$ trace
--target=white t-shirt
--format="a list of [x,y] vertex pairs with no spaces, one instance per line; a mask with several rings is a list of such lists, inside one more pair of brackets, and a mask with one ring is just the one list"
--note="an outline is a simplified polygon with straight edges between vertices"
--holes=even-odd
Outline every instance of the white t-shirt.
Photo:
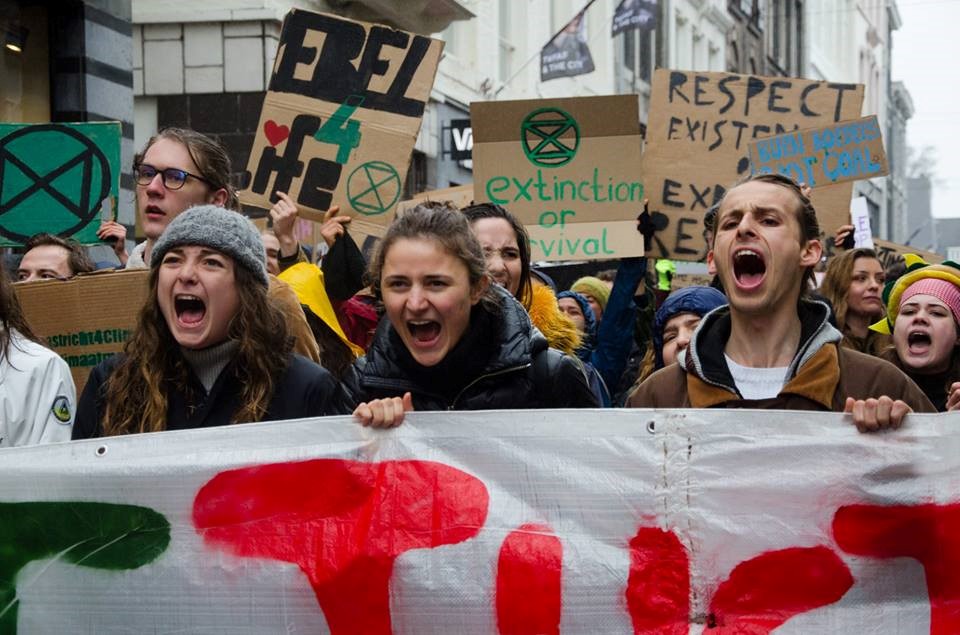
[[756,368],[739,365],[725,354],[726,361],[732,377],[739,391],[744,399],[757,400],[777,397],[784,386],[788,367],[762,368]]
[[70,441],[76,406],[76,390],[68,365],[61,357],[52,351],[25,338],[16,331],[12,329],[7,355],[0,359],[0,448],[66,441]]

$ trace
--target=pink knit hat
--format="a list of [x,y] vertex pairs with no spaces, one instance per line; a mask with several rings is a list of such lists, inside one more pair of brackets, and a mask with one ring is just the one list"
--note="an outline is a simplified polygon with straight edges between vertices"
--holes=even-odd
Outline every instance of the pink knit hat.
[[912,284],[902,293],[900,300],[900,307],[910,298],[920,294],[930,295],[940,300],[950,308],[956,322],[960,325],[960,289],[955,284],[939,278],[923,278]]

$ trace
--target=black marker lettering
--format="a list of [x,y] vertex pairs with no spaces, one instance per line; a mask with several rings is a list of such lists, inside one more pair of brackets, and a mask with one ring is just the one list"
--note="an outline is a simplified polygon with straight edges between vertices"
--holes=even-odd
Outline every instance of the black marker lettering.
[[768,109],[772,112],[777,112],[786,113],[791,111],[787,107],[775,105],[784,97],[777,92],[779,88],[788,89],[792,86],[792,82],[779,80],[771,82],[770,87],[770,91],[768,101]]
[[687,82],[687,76],[685,73],[677,71],[671,71],[669,82],[668,100],[671,104],[674,100],[674,92],[680,98],[687,103],[690,103],[690,99],[680,91],[680,87]]

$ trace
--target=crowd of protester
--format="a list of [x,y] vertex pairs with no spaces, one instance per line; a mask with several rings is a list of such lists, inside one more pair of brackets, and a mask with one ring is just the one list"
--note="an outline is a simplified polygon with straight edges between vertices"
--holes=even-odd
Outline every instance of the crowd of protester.
[[[902,272],[887,272],[872,249],[849,249],[830,259],[818,290],[813,275],[823,258],[819,223],[806,188],[780,175],[754,175],[731,187],[707,216],[708,270],[715,283],[670,291],[671,263],[647,269],[647,258],[623,258],[617,269],[581,278],[565,290],[531,263],[530,240],[522,224],[503,206],[485,203],[459,208],[443,201],[422,203],[395,218],[368,263],[350,235],[350,218],[334,207],[323,217],[321,249],[299,244],[294,231],[299,209],[284,192],[269,211],[271,229],[260,230],[241,213],[226,152],[216,141],[194,131],[174,128],[158,132],[135,158],[136,206],[145,239],[127,253],[125,227],[106,220],[97,235],[113,246],[120,267],[149,269],[149,295],[123,351],[94,368],[78,400],[67,365],[34,334],[17,300],[14,284],[67,279],[95,268],[77,242],[43,233],[30,238],[16,272],[0,272],[0,447],[82,438],[350,413],[358,424],[376,427],[399,426],[407,411],[618,407],[768,408],[846,412],[860,431],[899,427],[907,413],[960,409],[960,265],[930,264],[908,255]],[[641,214],[637,227],[648,245],[653,231]]]

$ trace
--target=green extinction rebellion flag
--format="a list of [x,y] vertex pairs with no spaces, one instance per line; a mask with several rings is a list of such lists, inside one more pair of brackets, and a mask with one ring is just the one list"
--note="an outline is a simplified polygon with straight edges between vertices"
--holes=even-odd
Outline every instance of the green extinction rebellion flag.
[[121,126],[119,122],[96,122],[98,123],[0,124],[0,246],[15,246],[24,244],[34,233],[45,232],[75,239],[84,244],[96,243],[102,208],[107,210],[111,219],[115,217],[119,186]]

